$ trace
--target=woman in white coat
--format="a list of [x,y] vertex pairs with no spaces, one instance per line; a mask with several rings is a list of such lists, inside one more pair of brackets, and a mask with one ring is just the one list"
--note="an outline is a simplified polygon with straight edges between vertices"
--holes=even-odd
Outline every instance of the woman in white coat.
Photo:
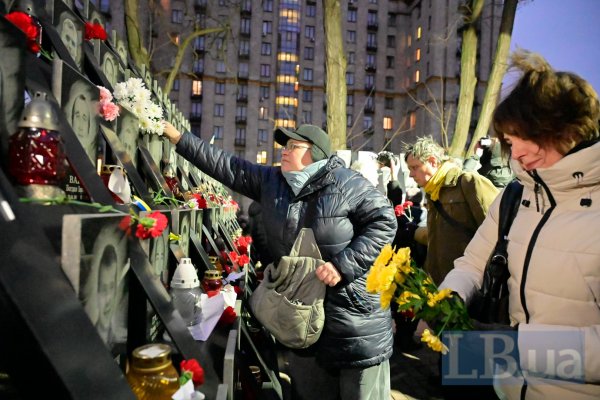
[[[496,109],[493,122],[495,133],[504,147],[511,155],[511,167],[524,187],[522,200],[508,236],[509,282],[509,309],[512,328],[517,330],[520,369],[514,379],[494,382],[499,398],[520,399],[600,399],[600,152],[599,133],[600,106],[597,94],[589,83],[573,73],[556,71],[540,56],[521,50],[512,55],[512,65],[522,71],[523,76],[512,91]],[[480,228],[441,286],[456,291],[467,304],[482,282],[484,266],[496,242],[500,199],[499,195]],[[570,367],[559,366],[561,354],[573,356]],[[564,335],[565,341],[552,339],[557,331]],[[549,354],[557,350],[564,352],[555,354],[554,365]],[[565,354],[565,345],[572,351]],[[543,358],[532,358],[543,353]]]

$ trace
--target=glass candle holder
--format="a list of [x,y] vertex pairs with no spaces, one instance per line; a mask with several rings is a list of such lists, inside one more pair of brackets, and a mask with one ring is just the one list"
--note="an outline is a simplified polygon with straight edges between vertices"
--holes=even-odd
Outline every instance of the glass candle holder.
[[179,376],[171,360],[171,348],[165,344],[149,344],[136,348],[133,352],[129,362],[126,374],[126,378],[133,392],[139,400],[157,400],[170,399],[173,394],[179,389]]
[[221,271],[215,270],[208,270],[204,272],[204,277],[202,281],[202,286],[205,293],[209,296],[214,293],[218,293],[221,289],[223,285]]
[[10,173],[15,180],[17,184],[24,185],[37,184],[56,185],[64,178],[66,170],[65,163],[65,155],[61,138],[58,131],[29,127],[21,127],[19,131],[11,136],[9,140],[9,169]]

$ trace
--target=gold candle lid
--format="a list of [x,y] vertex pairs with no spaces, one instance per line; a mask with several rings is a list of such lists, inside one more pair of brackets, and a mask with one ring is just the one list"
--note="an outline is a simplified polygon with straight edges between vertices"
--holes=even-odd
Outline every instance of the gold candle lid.
[[222,278],[222,275],[220,271],[216,270],[206,270],[204,274],[204,278],[211,280],[220,279]]
[[150,371],[162,368],[169,364],[171,361],[170,357],[171,351],[170,345],[154,343],[138,347],[132,352],[132,361],[131,366],[135,369],[145,371]]

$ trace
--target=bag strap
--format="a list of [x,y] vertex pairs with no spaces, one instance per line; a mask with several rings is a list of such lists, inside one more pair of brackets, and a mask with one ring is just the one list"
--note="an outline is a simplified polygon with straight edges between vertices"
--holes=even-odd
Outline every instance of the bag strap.
[[310,228],[302,228],[299,233],[295,241],[289,256],[296,257],[311,257],[317,259],[321,259],[321,254],[319,249],[317,245],[313,230]]
[[507,251],[507,236],[513,221],[518,211],[523,190],[523,185],[516,180],[514,180],[508,184],[504,190],[500,204],[500,208],[498,228],[498,239],[495,250],[496,255],[504,256],[506,259]]
[[460,222],[455,219],[448,214],[440,202],[436,200],[432,202],[439,214],[452,226],[460,230],[466,234],[471,237],[475,234],[475,230]]

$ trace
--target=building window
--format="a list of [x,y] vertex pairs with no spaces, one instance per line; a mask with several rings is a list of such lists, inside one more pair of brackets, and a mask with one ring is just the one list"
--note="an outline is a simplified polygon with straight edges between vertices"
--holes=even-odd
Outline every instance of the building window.
[[347,72],[346,75],[346,84],[350,86],[353,85],[354,85],[354,73],[350,72]]
[[378,47],[377,46],[377,35],[374,33],[368,33],[367,36],[367,47],[374,48]]
[[259,91],[260,99],[261,101],[270,97],[270,88],[271,87],[262,85],[259,87]]
[[223,139],[223,127],[221,126],[214,126],[213,129],[213,135],[212,135],[214,139]]
[[347,33],[347,42],[350,43],[356,43],[356,31],[352,30],[348,30]]
[[313,101],[313,92],[312,90],[304,89],[303,91],[302,98],[303,102],[309,103]]
[[386,89],[394,89],[394,78],[390,76],[387,76],[385,79],[385,85]]
[[409,115],[409,127],[412,129],[416,127],[416,114],[415,112],[411,112]]
[[357,9],[353,8],[349,8],[348,10],[347,17],[347,21],[350,22],[356,22],[357,18]]
[[240,33],[247,35],[250,35],[251,33],[251,20],[247,18],[242,18],[240,21]]
[[302,113],[302,115],[303,123],[308,124],[312,124],[312,111],[307,110],[303,110]]
[[250,42],[246,40],[240,40],[239,43],[239,53],[237,53],[241,56],[249,56],[250,54]]
[[220,60],[216,62],[216,72],[219,73],[225,73],[226,71],[226,66],[224,61]]
[[192,95],[195,96],[201,96],[202,94],[202,81],[198,80],[194,80],[193,82],[192,80]]
[[374,89],[375,83],[375,78],[373,74],[366,74],[365,77],[365,89],[371,90]]
[[394,27],[396,26],[396,22],[397,16],[395,13],[388,13],[388,19],[387,23],[388,27]]
[[377,12],[375,11],[368,11],[367,20],[367,24],[370,26],[376,26],[378,25],[377,16]]
[[420,72],[418,69],[415,71],[414,80],[416,83],[420,82]]
[[352,119],[352,114],[347,114],[347,127],[352,127],[353,123]]
[[315,28],[314,26],[306,25],[304,31],[304,36],[309,39],[314,40],[315,36]]
[[191,104],[191,117],[196,118],[200,118],[202,115],[202,103],[198,101],[192,101]]
[[417,40],[421,39],[422,33],[422,27],[420,26],[417,27],[416,36]]
[[375,67],[376,65],[376,58],[375,54],[369,53],[368,53],[366,57],[366,66],[369,67]]
[[245,121],[247,117],[247,107],[245,106],[237,106],[236,109],[236,120],[241,120]]
[[178,79],[173,80],[172,91],[179,91],[180,87],[180,80]]
[[214,116],[221,117],[225,116],[224,115],[224,105],[222,104],[215,104],[214,107]]
[[355,64],[355,56],[356,58],[355,52],[349,52],[348,55],[348,59],[347,61],[348,65],[352,65]]
[[316,15],[316,5],[314,4],[307,4],[306,9],[306,16],[309,17],[315,17]]
[[363,118],[363,127],[364,129],[368,129],[372,128],[373,124],[373,120],[371,116],[367,115],[366,114]]
[[204,51],[205,49],[205,37],[203,36],[199,36],[194,39],[194,49],[197,51]]
[[265,42],[264,41],[261,45],[261,55],[271,55],[271,43]]
[[307,60],[313,60],[314,58],[314,48],[312,47],[305,47],[304,50],[304,59]]
[[190,130],[192,134],[198,137],[201,137],[201,124],[197,123],[192,123],[190,124],[191,129]]
[[412,37],[413,36],[409,35],[407,37],[407,47],[411,47],[412,45]]
[[244,62],[238,64],[238,76],[242,78],[247,78],[249,75],[249,67],[248,63]]
[[171,22],[174,23],[180,24],[184,21],[183,20],[184,15],[183,10],[172,9],[172,15]]
[[259,146],[263,144],[268,142],[268,134],[266,129],[258,129],[257,143]]
[[261,64],[260,67],[260,76],[263,77],[270,77],[270,74],[271,68],[270,64]]
[[394,101],[393,97],[385,97],[384,102],[385,109],[386,109],[390,110],[394,108]]
[[272,21],[263,21],[262,26],[262,34],[264,35],[271,34],[272,32]]
[[266,107],[259,107],[259,119],[263,120],[267,120],[268,118],[268,108]]
[[304,68],[303,73],[303,79],[306,81],[312,81],[313,79],[313,69],[309,68]]
[[215,94],[220,95],[224,95],[225,93],[225,83],[223,82],[216,82],[215,85]]
[[205,59],[202,58],[194,60],[193,67],[193,72],[196,74],[202,74],[204,71],[204,60]]
[[263,150],[257,152],[257,157],[256,161],[258,165],[259,164],[266,165],[267,161],[267,151]]
[[415,60],[416,62],[420,61],[421,57],[421,49],[419,48],[417,48],[415,52]]
[[347,94],[347,101],[346,105],[349,106],[354,106],[354,95],[352,94]]
[[248,96],[248,86],[245,84],[239,84],[237,87],[237,100],[247,100]]
[[272,12],[273,10],[273,0],[263,0],[263,11],[266,12]]
[[393,121],[391,117],[384,117],[383,120],[383,129],[385,130],[389,130],[393,129]]
[[396,37],[393,35],[388,35],[387,38],[387,47],[390,48],[395,48],[396,46]]
[[394,68],[395,61],[395,57],[393,56],[387,56],[386,61],[386,67],[389,68]]
[[235,140],[234,144],[237,146],[245,146],[246,144],[246,128],[242,127],[237,127],[236,130]]

